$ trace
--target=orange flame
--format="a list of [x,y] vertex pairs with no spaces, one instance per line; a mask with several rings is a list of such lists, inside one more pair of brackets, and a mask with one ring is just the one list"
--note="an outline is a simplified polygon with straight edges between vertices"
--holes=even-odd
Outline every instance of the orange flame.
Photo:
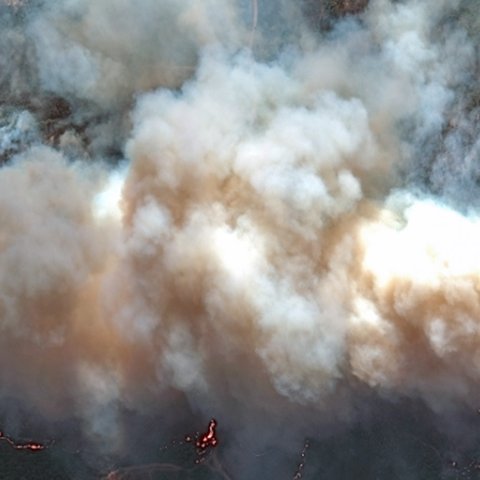
[[216,434],[216,430],[217,422],[214,418],[209,423],[208,430],[205,434],[201,435],[199,439],[196,440],[196,445],[200,452],[205,450],[209,447],[217,447],[218,441]]
[[6,441],[10,446],[16,450],[26,450],[34,452],[44,450],[46,446],[40,443],[36,442],[21,443],[17,443],[11,438],[5,435],[4,432],[0,431],[0,440]]

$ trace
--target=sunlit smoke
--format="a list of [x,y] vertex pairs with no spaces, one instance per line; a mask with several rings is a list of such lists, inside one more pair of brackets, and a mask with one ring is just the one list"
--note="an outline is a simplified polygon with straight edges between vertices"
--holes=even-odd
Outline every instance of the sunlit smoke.
[[121,200],[122,196],[122,191],[127,174],[127,167],[113,172],[109,177],[104,188],[94,198],[93,204],[94,214],[98,219],[106,219],[110,218],[117,221],[121,220],[122,216]]
[[[0,4],[0,88],[0,398],[1,414],[14,423],[23,410],[40,421],[73,422],[103,456],[129,454],[129,419],[159,419],[155,435],[171,434],[173,422],[215,416],[221,426],[222,449],[214,450],[230,470],[238,462],[239,478],[263,478],[251,458],[238,461],[238,444],[293,451],[303,439],[324,435],[365,415],[360,405],[366,398],[419,402],[441,416],[477,407],[480,390],[480,256],[478,128],[478,6],[471,0],[271,1],[195,0],[122,2],[83,0],[29,1]],[[207,431],[189,441],[202,454],[217,446],[217,420],[211,420]],[[295,478],[301,478],[306,468],[307,441]],[[1,434],[12,447],[25,448]]]

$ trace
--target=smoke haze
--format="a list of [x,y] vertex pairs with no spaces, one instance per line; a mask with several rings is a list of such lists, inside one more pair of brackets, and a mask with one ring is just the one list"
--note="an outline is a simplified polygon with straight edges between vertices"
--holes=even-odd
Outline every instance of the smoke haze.
[[[101,455],[133,459],[137,453],[130,440],[144,435],[156,442],[215,416],[226,440],[221,458],[234,479],[289,478],[305,436],[321,443],[327,435],[339,439],[353,423],[375,425],[374,410],[399,406],[385,417],[408,417],[403,408],[420,408],[427,436],[434,430],[473,446],[468,418],[478,410],[480,351],[479,167],[478,4],[473,0],[270,1],[212,0],[32,1],[0,3],[0,412],[7,428],[22,433],[22,421],[61,437],[69,425]],[[394,478],[428,478],[399,468]],[[347,478],[333,468],[325,478]],[[264,459],[252,454],[272,450]]]

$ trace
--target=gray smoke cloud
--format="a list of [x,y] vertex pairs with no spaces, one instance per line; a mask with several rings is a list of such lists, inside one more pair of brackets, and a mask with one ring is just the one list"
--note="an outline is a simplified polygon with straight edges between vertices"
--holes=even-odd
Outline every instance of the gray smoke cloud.
[[[476,411],[479,391],[479,264],[475,250],[480,238],[478,207],[478,5],[467,0],[338,2],[283,2],[229,0],[141,2],[72,0],[48,3],[34,0],[1,4],[0,113],[0,394],[8,420],[12,400],[50,422],[74,419],[83,435],[108,453],[124,455],[130,444],[124,415],[169,415],[180,423],[192,416],[220,418],[228,435],[223,461],[236,478],[279,478],[291,459],[291,447],[304,437],[321,438],[363,418],[380,400],[421,402],[434,414],[455,418],[466,407]],[[273,466],[261,458],[239,458],[239,444],[243,452],[278,449]],[[156,427],[160,435],[171,430],[174,419]],[[405,472],[401,478],[422,478]]]

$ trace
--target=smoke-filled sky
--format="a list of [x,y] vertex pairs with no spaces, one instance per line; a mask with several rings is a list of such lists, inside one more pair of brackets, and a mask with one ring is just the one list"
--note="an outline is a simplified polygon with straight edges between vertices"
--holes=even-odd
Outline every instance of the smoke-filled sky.
[[[217,418],[223,437],[221,460],[232,479],[291,479],[305,438],[322,443],[328,437],[331,465],[341,465],[350,441],[346,432],[360,423],[366,432],[379,411],[388,411],[383,429],[396,417],[425,424],[424,444],[433,431],[444,439],[463,438],[469,449],[476,440],[466,426],[480,405],[480,93],[479,74],[480,6],[476,0],[136,0],[2,1],[0,13],[0,419],[14,435],[44,429],[59,441],[70,430],[101,457],[135,460],[132,427],[153,445]],[[333,467],[321,477],[308,467],[308,457],[303,478],[349,479]],[[389,478],[424,479],[424,473],[398,471]],[[436,445],[438,463],[447,462],[453,452]],[[405,413],[413,404],[424,410],[419,421]],[[403,449],[397,445],[390,457],[401,459]]]

